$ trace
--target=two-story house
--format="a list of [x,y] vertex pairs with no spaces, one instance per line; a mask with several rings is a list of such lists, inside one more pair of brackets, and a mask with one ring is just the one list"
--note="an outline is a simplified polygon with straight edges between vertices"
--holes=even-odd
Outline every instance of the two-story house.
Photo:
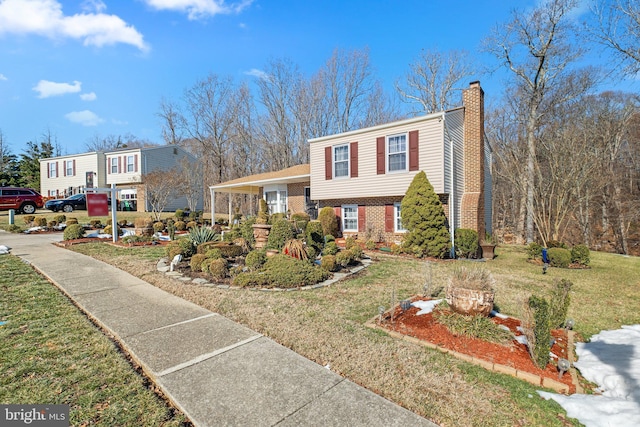
[[298,166],[281,171],[242,178],[209,187],[214,201],[216,192],[240,192],[257,195],[267,200],[272,212],[303,211],[309,206],[332,207],[339,218],[342,235],[367,234],[386,241],[398,241],[405,230],[402,225],[400,203],[415,175],[423,170],[443,204],[449,221],[451,235],[456,228],[476,229],[482,237],[485,231],[491,231],[491,150],[484,136],[484,94],[479,82],[474,82],[463,92],[463,106],[450,110],[310,140],[310,164]]
[[[87,153],[44,159],[40,160],[42,195],[50,197],[64,197],[78,193],[85,192],[87,188],[106,188],[115,184],[121,209],[132,210],[143,212],[151,210],[146,201],[144,175],[159,170],[167,171],[176,168],[184,167],[184,163],[196,162],[196,158],[182,147],[173,145],[127,148],[104,152]],[[185,196],[178,196],[171,199],[166,208],[167,212],[185,208],[187,204]],[[198,202],[197,210],[202,209],[202,201]]]

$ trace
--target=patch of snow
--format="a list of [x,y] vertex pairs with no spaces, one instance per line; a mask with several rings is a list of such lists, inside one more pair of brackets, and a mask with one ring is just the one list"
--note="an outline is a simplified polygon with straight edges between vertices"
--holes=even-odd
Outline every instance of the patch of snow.
[[0,245],[0,254],[9,254],[11,249],[10,247],[4,245]]
[[524,345],[528,346],[528,341],[526,337],[527,336],[521,335],[517,336],[516,335],[514,339],[518,342]]
[[135,230],[129,229],[122,229],[122,236],[120,237],[134,236],[135,234]]
[[492,310],[490,313],[490,316],[497,317],[502,319],[506,319],[510,317],[506,315],[505,315],[495,311],[496,310]]
[[576,350],[579,360],[573,364],[586,379],[598,384],[601,395],[588,395],[576,394],[568,396],[539,391],[538,393],[545,399],[553,399],[567,411],[568,416],[577,419],[587,427],[612,426],[640,426],[640,325],[631,325],[618,330],[604,331],[594,335],[589,343],[576,343]]
[[436,305],[437,305],[444,300],[443,299],[439,299],[435,300],[431,300],[425,301],[421,300],[413,302],[411,305],[420,309],[421,310],[417,312],[417,315],[421,315],[431,313]]

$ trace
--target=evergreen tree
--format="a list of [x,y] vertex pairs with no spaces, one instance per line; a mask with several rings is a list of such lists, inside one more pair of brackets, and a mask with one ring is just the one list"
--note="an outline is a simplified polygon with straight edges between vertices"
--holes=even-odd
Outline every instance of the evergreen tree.
[[403,245],[406,250],[420,256],[430,256],[444,258],[450,251],[450,234],[447,228],[447,221],[443,206],[423,170],[415,176],[406,193],[401,203],[401,216],[403,225],[409,231],[404,235]]
[[19,167],[21,180],[20,184],[21,186],[33,188],[39,191],[40,189],[40,164],[39,160],[45,158],[49,158],[54,156],[54,148],[50,141],[43,140],[40,144],[31,141],[27,142],[27,149],[21,154],[21,158],[19,162]]

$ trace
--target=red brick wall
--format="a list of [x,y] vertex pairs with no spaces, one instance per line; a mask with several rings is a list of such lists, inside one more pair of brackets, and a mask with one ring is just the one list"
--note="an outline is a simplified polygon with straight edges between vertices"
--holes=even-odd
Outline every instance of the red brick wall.
[[292,214],[301,212],[305,212],[305,205],[304,188],[310,186],[309,182],[302,183],[288,184],[287,188],[288,194],[288,208]]
[[472,82],[469,88],[463,91],[464,119],[464,193],[462,198],[461,215],[461,227],[476,230],[482,239],[485,232],[484,217],[484,93],[478,82]]

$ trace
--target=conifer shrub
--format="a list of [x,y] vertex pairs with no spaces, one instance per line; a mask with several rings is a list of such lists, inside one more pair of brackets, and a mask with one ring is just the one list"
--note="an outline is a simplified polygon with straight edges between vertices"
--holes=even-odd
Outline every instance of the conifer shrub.
[[237,237],[231,242],[234,244],[242,248],[242,254],[246,254],[251,250],[251,246],[250,242],[246,239],[242,237]]
[[213,259],[206,263],[208,272],[214,279],[222,279],[228,276],[229,270],[227,261],[223,258],[219,258],[217,259]]
[[585,245],[582,244],[572,247],[571,252],[571,262],[586,266],[590,264],[590,252],[589,248]]
[[350,236],[345,239],[345,249],[349,250],[350,249],[355,246],[359,246],[356,240],[353,236]]
[[[153,221],[151,218],[147,217],[136,217],[134,221],[134,226],[137,228],[145,228],[152,227],[153,225]],[[107,224],[110,224],[110,218],[107,222]]]
[[326,243],[323,250],[323,255],[335,255],[338,253],[339,249],[335,241],[331,241],[327,243]]
[[354,260],[360,260],[362,257],[364,253],[362,248],[358,245],[353,246],[348,250],[352,255]]
[[245,264],[251,271],[255,271],[261,269],[267,259],[265,250],[261,249],[262,250],[256,250],[250,251],[247,255],[245,260]]
[[324,242],[325,244],[331,242],[335,242],[335,238],[334,235],[328,234],[324,236]]
[[202,270],[202,264],[207,258],[205,254],[193,254],[191,258],[190,263],[190,267],[192,271],[197,272]]
[[295,231],[292,225],[288,220],[284,219],[280,219],[273,224],[268,236],[267,245],[267,249],[274,249],[281,250],[286,242],[287,241],[294,238],[295,234]]
[[196,221],[188,221],[186,225],[186,229],[190,230],[198,227],[198,225]]
[[280,213],[275,213],[270,215],[268,222],[268,224],[274,225],[281,220],[285,219],[286,221],[286,217],[285,213]]
[[297,212],[291,215],[291,219],[295,226],[300,232],[304,233],[306,229],[306,227],[310,220],[310,217],[308,213],[304,212]]
[[217,248],[213,248],[206,251],[204,254],[208,259],[213,259],[222,258],[223,256],[221,251]]
[[371,239],[370,239],[365,242],[365,249],[369,250],[373,250],[376,249],[376,243]]
[[84,235],[84,228],[79,224],[71,224],[73,225],[68,225],[65,229],[63,233],[63,239],[66,240],[79,239],[83,237]]
[[528,259],[532,260],[539,259],[542,257],[542,251],[543,247],[539,244],[535,242],[531,242],[527,247],[527,255]]
[[239,228],[240,236],[249,242],[252,247],[255,243],[255,238],[253,232],[253,226],[256,222],[257,217],[251,217],[242,222],[241,223]]
[[345,250],[338,252],[335,256],[335,260],[337,264],[338,264],[342,267],[346,267],[354,261],[354,257],[352,252],[349,250]]
[[[102,231],[102,233],[107,234],[113,234],[113,229],[112,225],[107,225]],[[116,231],[118,234],[119,235],[123,234],[122,229],[116,225]]]
[[479,239],[477,231],[470,229],[464,229],[460,228],[455,230],[455,252],[457,257],[462,258],[477,258],[480,246],[479,245]]
[[166,247],[165,252],[169,258],[170,262],[178,253],[184,257],[191,257],[195,252],[195,248],[192,243],[188,238],[177,238],[179,239],[170,242]]
[[560,248],[567,249],[567,245],[563,242],[562,242],[555,240],[550,240],[547,242],[547,246],[549,249],[554,248]]
[[550,327],[553,329],[561,327],[565,324],[569,306],[570,304],[570,291],[573,285],[571,281],[564,279],[555,282],[549,301],[549,317]]
[[186,229],[186,223],[183,221],[176,221],[175,224],[174,224],[177,231],[185,231]]
[[235,229],[228,230],[223,234],[222,239],[225,242],[232,242],[236,239],[242,237],[238,228],[233,228]]
[[23,215],[23,220],[26,225],[28,225],[32,223],[35,219],[36,217],[33,215],[25,215],[24,217]]
[[100,228],[101,226],[101,220],[99,219],[93,219],[88,223],[94,228]]
[[550,342],[551,338],[549,312],[549,304],[545,299],[535,296],[531,296],[528,302],[529,306],[533,312],[534,323],[533,328],[533,334],[535,341],[532,347],[530,344],[530,351],[532,354],[532,358],[537,367],[544,369],[550,361]]
[[50,221],[48,221],[47,224],[47,228],[51,229],[57,226],[59,224],[54,220]]
[[321,262],[321,268],[325,269],[326,271],[333,272],[337,270],[337,266],[338,266],[335,255],[326,255],[322,257]]
[[47,225],[47,219],[44,217],[36,217],[34,221],[34,224],[37,226],[42,227],[46,227]]
[[447,222],[444,210],[438,196],[429,182],[425,173],[421,170],[413,179],[401,203],[401,211],[402,223],[408,231],[404,234],[403,247],[410,249],[411,253],[418,254],[418,249],[422,250],[422,255],[443,258],[450,252],[450,236],[447,226]]
[[68,226],[74,224],[78,224],[78,222],[77,218],[68,218],[66,221],[66,225]]
[[305,250],[307,254],[307,258],[310,260],[315,260],[318,254],[318,253],[316,250],[313,246],[307,246],[309,245],[305,246]]
[[322,224],[323,235],[339,236],[339,228],[338,221],[337,217],[333,208],[326,206],[321,209],[318,215],[318,221]]
[[165,228],[165,224],[161,221],[157,221],[153,223],[153,228],[154,232],[162,232]]
[[182,209],[177,209],[174,214],[175,218],[178,220],[180,220],[184,218],[185,216],[185,211]]
[[235,277],[233,281],[234,285],[244,287],[266,287],[293,288],[315,284],[324,280],[330,276],[329,272],[308,262],[299,260],[295,258],[282,254],[278,254],[268,258],[261,271],[242,273]]
[[239,256],[243,254],[243,248],[230,242],[219,242],[212,247],[218,249],[223,257],[228,258],[234,258]]
[[571,252],[567,249],[561,248],[555,247],[557,248],[550,248],[548,251],[549,262],[551,267],[568,268],[571,262]]
[[64,214],[61,214],[54,216],[54,219],[58,224],[63,223],[66,221],[66,216]]

